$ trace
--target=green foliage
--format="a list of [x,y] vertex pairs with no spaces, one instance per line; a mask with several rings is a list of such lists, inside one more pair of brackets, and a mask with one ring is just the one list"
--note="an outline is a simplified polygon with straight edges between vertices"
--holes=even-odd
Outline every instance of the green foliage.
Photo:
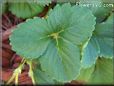
[[[49,11],[47,17],[45,18],[41,18],[35,17],[32,19],[27,19],[26,22],[19,24],[13,31],[11,36],[10,37],[10,42],[14,51],[25,59],[27,60],[36,61],[34,62],[41,64],[35,66],[33,72],[36,83],[45,84],[47,83],[52,84],[59,82],[62,83],[66,82],[70,82],[72,80],[81,80],[88,83],[100,84],[104,82],[107,83],[112,83],[113,78],[112,77],[112,72],[113,44],[113,13],[108,11],[104,11],[104,7],[102,12],[101,9],[95,8],[97,11],[93,10],[93,8],[89,9],[88,8],[75,5],[72,5],[68,3],[66,3],[61,5],[57,4],[53,9]],[[102,13],[110,14],[105,21],[101,22],[99,22],[95,19],[101,18]],[[106,82],[105,77],[106,76],[108,80]],[[106,19],[106,14],[105,17]],[[102,74],[99,73],[101,72]]]
[[98,61],[97,59],[96,64],[93,72],[88,82],[92,84],[112,84],[113,82],[113,71],[114,73],[113,68],[113,60],[112,59],[108,59],[100,58],[102,59],[98,58]]
[[109,59],[103,58],[98,58],[96,62],[96,64],[94,64],[94,65],[90,67],[85,69],[86,68],[82,68],[81,71],[80,76],[79,74],[78,80],[84,81],[88,83],[86,84],[113,84],[113,60],[108,58]]
[[[10,38],[12,47],[15,52],[20,55],[26,59],[30,59],[31,60],[37,58],[39,58],[39,60],[41,64],[42,69],[54,79],[55,79],[58,81],[64,82],[69,81],[74,79],[78,76],[80,69],[80,59],[81,54],[79,45],[81,45],[89,38],[90,38],[94,29],[95,22],[95,18],[92,14],[88,9],[75,6],[70,7],[72,6],[69,4],[65,4],[61,6],[57,5],[52,12],[50,12],[49,16],[47,19],[43,19],[37,18],[31,19],[17,26],[17,27],[13,32]],[[82,19],[84,18],[89,21],[92,21],[87,23],[87,22]],[[82,14],[83,16],[83,18],[79,18],[81,17]],[[69,20],[68,22],[68,17],[70,17]],[[67,10],[69,9],[69,13]],[[86,12],[85,14],[83,13]],[[84,25],[82,24],[85,23]],[[60,72],[57,71],[59,70]],[[69,69],[70,67],[70,71]]]
[[[18,17],[25,18],[29,18],[35,16],[39,13],[43,11],[45,5],[49,3],[45,2],[47,3],[43,3],[46,1],[37,1],[37,0],[34,2],[28,1],[30,0],[26,0],[22,2],[17,2],[13,3],[15,2],[9,4],[9,10]],[[51,2],[50,0],[49,4]],[[17,1],[18,1],[19,0],[17,0]]]
[[[2,9],[3,7],[3,14],[5,12],[6,8],[7,7],[10,12],[11,10],[11,13],[17,16],[17,17],[25,19],[33,17],[37,15],[42,12],[45,6],[50,4],[48,3],[51,3],[51,0],[33,0],[35,1],[29,0],[6,0],[2,2],[3,6]],[[4,4],[8,3],[7,4],[7,5]]]
[[84,68],[85,66],[85,68],[90,66],[94,64],[95,64],[96,60],[98,56],[108,58],[112,58],[113,56],[113,16],[114,16],[112,12],[111,14],[105,22],[100,23],[96,24],[95,29],[93,35],[88,43],[87,47],[84,49],[83,53],[82,64]]
[[93,35],[95,35],[97,40],[99,44],[100,50],[100,55],[98,56],[110,58],[111,57],[112,59],[113,55],[113,47],[114,49],[113,45],[113,41],[114,37],[113,32],[114,29],[113,24],[113,19],[114,15],[112,12],[106,21],[99,24],[96,24],[95,34]]
[[25,18],[27,18],[35,16],[43,10],[43,6],[39,5],[35,3],[30,3],[26,2],[20,3],[22,2],[18,3],[20,2],[16,3],[10,3],[9,8],[9,9],[12,13],[18,17]]

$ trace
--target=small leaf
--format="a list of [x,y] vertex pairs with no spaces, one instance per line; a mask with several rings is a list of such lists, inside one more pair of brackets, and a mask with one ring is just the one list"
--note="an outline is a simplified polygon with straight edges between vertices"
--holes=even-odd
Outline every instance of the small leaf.
[[98,58],[96,62],[97,63],[88,68],[82,68],[80,74],[77,79],[78,80],[85,82],[87,84],[112,84],[113,82],[113,60],[111,59],[106,59],[106,57],[104,58]]
[[88,82],[94,84],[112,84],[113,82],[113,60],[112,59],[108,59],[100,58],[102,59],[98,59],[95,66],[94,71],[91,76]]
[[100,48],[100,56],[103,57],[101,56],[111,58],[113,57],[113,47],[114,49],[113,44],[113,37],[114,39],[113,32],[113,16],[114,16],[112,13],[111,16],[110,15],[106,22],[101,23],[96,25],[95,34],[95,35],[97,38],[98,43]]
[[9,10],[15,15],[20,18],[25,18],[23,19],[28,18],[35,16],[41,12],[43,11],[44,6],[38,4],[33,2],[30,3],[29,1],[24,1],[26,2],[20,2],[10,3],[9,6]]

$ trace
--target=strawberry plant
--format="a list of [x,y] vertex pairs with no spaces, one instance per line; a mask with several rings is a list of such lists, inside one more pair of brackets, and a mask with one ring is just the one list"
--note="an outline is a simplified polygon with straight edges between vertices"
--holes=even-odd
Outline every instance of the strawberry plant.
[[[7,83],[8,84],[12,82],[15,78],[15,84],[18,84],[18,78],[22,71],[26,62],[29,66],[29,69],[28,74],[34,84],[63,84],[69,82],[73,80],[82,81],[86,84],[113,84],[113,38],[114,40],[113,33],[113,18],[114,14],[113,12],[113,8],[111,7],[106,8],[102,6],[105,2],[101,1],[102,0],[93,1],[89,0],[89,2],[87,2],[83,0],[78,0],[81,2],[77,5],[68,3],[56,4],[56,6],[52,9],[50,9],[46,16],[41,18],[39,17],[29,18],[34,16],[36,16],[35,15],[28,12],[27,7],[26,8],[26,12],[23,8],[23,6],[25,6],[29,5],[38,10],[36,13],[38,13],[40,8],[39,9],[39,5],[36,6],[32,4],[22,5],[21,7],[21,4],[25,4],[26,3],[21,3],[13,4],[9,5],[9,8],[12,13],[16,14],[17,17],[27,18],[25,22],[18,24],[14,30],[13,30],[11,35],[10,38],[10,45],[12,46],[12,50],[22,57],[22,59],[23,59],[18,68],[16,68],[12,76]],[[80,6],[83,4],[88,4],[86,3],[97,4],[101,4],[102,7],[90,7]],[[21,9],[20,13],[16,10]],[[43,4],[39,4],[43,6],[45,5]],[[25,14],[23,14],[23,11],[25,11]],[[38,3],[33,3],[36,4]]]

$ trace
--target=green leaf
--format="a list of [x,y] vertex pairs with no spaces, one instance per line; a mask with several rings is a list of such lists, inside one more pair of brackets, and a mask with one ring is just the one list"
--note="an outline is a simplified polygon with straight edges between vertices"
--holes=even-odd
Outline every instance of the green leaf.
[[111,14],[111,15],[106,21],[102,23],[96,24],[96,27],[94,32],[93,35],[88,43],[86,48],[84,49],[82,53],[83,53],[82,58],[82,66],[85,68],[89,67],[94,64],[95,64],[96,60],[98,56],[108,58],[112,58],[113,56],[113,47],[114,49],[113,44],[113,14]]
[[[59,48],[59,52],[58,53],[58,49],[54,49],[57,47],[53,45],[55,44],[50,44],[50,49],[48,50],[47,51],[40,59],[41,64],[42,68],[43,69],[49,73],[49,75],[53,76],[53,78],[57,79],[59,81],[69,81],[73,79],[74,76],[75,78],[78,74],[80,67],[79,65],[77,66],[75,65],[79,64],[80,53],[79,49],[78,51],[77,49],[79,48],[75,45],[80,45],[91,36],[92,31],[94,30],[95,20],[94,16],[92,15],[91,11],[90,11],[85,8],[80,8],[82,7],[73,6],[72,9],[70,4],[65,4],[61,6],[57,5],[54,9],[54,10],[49,13],[49,16],[47,20],[48,22],[54,30],[55,32],[61,30],[63,30],[64,31],[60,33],[60,37],[63,40],[61,44],[59,45],[60,40],[58,40],[58,46],[64,48],[65,48],[64,51]],[[89,21],[92,21],[88,23],[85,22],[87,21],[83,21],[84,18]],[[53,52],[53,55],[50,55],[50,52]],[[75,72],[77,71],[77,74],[75,73],[75,76],[73,72]],[[84,14],[82,19],[81,17],[82,13],[83,15]],[[57,70],[61,71],[58,74]],[[83,23],[85,23],[88,25],[83,25]],[[53,49],[53,50],[52,51],[52,47],[54,47]],[[71,18],[67,18],[71,16]],[[68,60],[64,59],[67,58]],[[69,10],[69,11],[66,10],[70,9]],[[83,34],[83,35],[80,34],[84,33]],[[64,54],[62,53],[63,51],[64,53]],[[68,69],[71,68],[71,70]],[[79,60],[74,60],[77,59]],[[50,63],[53,62],[52,64]],[[57,67],[59,68],[54,68]],[[86,14],[85,12],[86,10]],[[81,21],[81,25],[80,23]],[[75,50],[75,54],[74,52]],[[62,59],[62,63],[61,61]],[[70,51],[67,51],[68,50]]]
[[82,68],[80,74],[76,80],[79,80],[85,82],[87,84],[112,84],[114,80],[113,79],[113,60],[111,59],[102,58],[98,58],[96,62],[97,63],[88,68]]
[[100,58],[102,59],[99,58],[96,63],[94,70],[94,71],[91,76],[88,82],[92,84],[112,84],[114,80],[113,77],[113,71],[114,73],[113,66],[113,60],[112,59],[108,59]]
[[[50,76],[59,81],[66,82],[64,81],[69,81],[73,79],[75,79],[75,78],[78,74],[80,70],[80,53],[79,48],[74,45],[73,44],[63,40],[64,39],[59,39],[59,41],[58,46],[60,46],[56,48],[56,44],[52,43],[49,44],[47,49],[45,53],[42,57],[38,58],[40,59],[41,66],[43,70],[44,68],[44,72],[45,70]],[[49,53],[51,52],[52,54]]]
[[101,38],[103,39],[99,38],[98,40],[100,48],[100,55],[98,56],[102,57],[105,56],[107,58],[112,58],[113,56],[113,48],[114,50],[113,43],[113,39],[111,38]]
[[43,19],[37,18],[33,18],[35,19],[27,20],[27,22],[19,24],[16,29],[15,28],[10,38],[11,44],[12,46],[13,44],[12,48],[15,52],[16,50],[16,53],[27,59],[32,59],[37,58],[41,55],[43,54],[46,49],[48,44],[50,41],[51,40],[47,38],[47,36],[46,32],[48,33],[49,30],[46,28],[49,26],[46,26],[47,24],[45,20]]
[[114,14],[113,13],[111,14],[110,15],[107,19],[107,20],[101,23],[97,24],[96,25],[95,33],[98,37],[99,36],[103,37],[104,36],[108,38],[109,37],[111,37],[112,39],[113,35],[113,18]]
[[97,58],[100,52],[99,44],[98,44],[97,40],[93,35],[86,47],[83,51],[82,62],[82,67],[86,68],[89,67],[90,67],[94,64],[95,64]]
[[80,70],[80,65],[81,65],[80,61],[81,55],[81,51],[80,46],[84,46],[82,45],[91,37],[92,33],[92,31],[96,28],[94,27],[95,23],[95,18],[90,10],[89,10],[85,8],[76,6],[72,6],[68,3],[64,4],[62,6],[58,5],[50,12],[48,17],[46,19],[36,18],[27,20],[27,22],[21,24],[17,26],[17,27],[13,32],[10,38],[12,47],[15,52],[16,50],[16,53],[24,57],[26,58],[24,59],[33,59],[38,58],[40,62],[42,70],[53,79],[59,82],[67,82],[76,79],[76,78],[79,74]]
[[98,38],[96,38],[98,42],[100,49],[100,55],[101,57],[104,56],[102,57],[112,58],[113,56],[113,47],[114,49],[113,44],[113,38],[114,40],[113,31],[113,18],[114,14],[111,14],[107,20],[105,20],[107,21],[96,25],[95,34],[95,36]]
[[41,5],[33,2],[33,4],[31,1],[31,3],[28,1],[24,1],[26,2],[19,2],[15,3],[17,2],[13,3],[10,3],[9,6],[9,11],[10,11],[15,15],[20,18],[25,18],[23,19],[28,18],[35,16],[41,12],[43,11],[44,6]]

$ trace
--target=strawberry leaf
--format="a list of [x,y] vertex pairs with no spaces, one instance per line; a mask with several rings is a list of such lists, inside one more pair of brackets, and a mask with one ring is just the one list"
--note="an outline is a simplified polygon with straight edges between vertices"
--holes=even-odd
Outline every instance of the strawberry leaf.
[[47,1],[41,0],[37,0],[33,1],[29,0],[23,0],[25,1],[21,0],[22,1],[17,0],[13,2],[12,0],[10,1],[9,2],[9,10],[15,15],[20,18],[25,18],[23,19],[28,18],[38,15],[40,12],[44,11],[43,10],[45,5],[49,5],[47,4],[51,3],[51,0],[45,0]]
[[112,58],[113,56],[113,47],[114,49],[113,44],[113,37],[114,39],[113,32],[113,18],[114,14],[112,13],[106,21],[106,22],[101,23],[96,25],[95,34],[95,36],[98,38],[96,38],[98,42],[100,49],[100,57],[105,57]]
[[111,59],[107,59],[101,58],[103,59],[98,59],[95,66],[94,70],[88,82],[94,84],[112,84],[113,82],[113,60]]
[[113,82],[113,60],[111,59],[106,59],[106,57],[104,58],[98,58],[96,62],[97,63],[92,66],[88,68],[82,68],[79,76],[77,80],[79,80],[87,83],[88,84],[112,84]]
[[[72,7],[68,4],[64,4],[61,8],[59,5],[56,6],[54,10],[50,12],[49,19],[50,20],[47,20],[51,26],[55,31],[64,30],[60,35],[61,43],[59,39],[57,48],[60,48],[58,49],[52,49],[57,47],[53,45],[55,44],[50,44],[50,47],[47,48],[49,49],[40,59],[39,57],[41,64],[43,70],[48,72],[48,74],[59,81],[69,81],[76,77],[78,74],[80,68],[79,65],[80,64],[79,62],[80,54],[79,56],[80,51],[79,51],[77,46],[75,45],[80,45],[86,41],[90,36],[91,38],[91,34],[94,29],[95,19],[94,17],[89,10],[85,9],[75,6],[71,8]],[[88,25],[79,24],[79,22],[87,23],[86,22],[82,20],[84,19],[79,19],[79,16],[82,14],[84,14],[83,17],[84,18],[86,18],[94,22],[90,22],[86,24]],[[66,19],[71,16],[71,18],[67,20]],[[50,56],[50,52],[53,52],[52,56],[51,54]],[[69,13],[66,9],[66,8],[69,9]],[[85,12],[86,10],[86,14],[82,13]],[[61,71],[59,72],[59,74],[57,70]],[[84,33],[83,34],[83,35],[80,34]],[[68,69],[71,68],[71,70]],[[75,74],[73,73],[74,71],[75,73]],[[89,15],[88,17],[86,16]],[[74,10],[74,14],[73,12]],[[75,63],[75,67],[74,65]],[[68,50],[70,51],[67,51]]]
[[82,66],[86,68],[86,67],[90,67],[91,65],[95,64],[96,60],[98,56],[108,58],[112,58],[113,56],[113,14],[111,14],[107,20],[105,22],[96,24],[96,27],[94,33],[89,42],[87,46],[83,51],[82,64]]
[[[19,25],[17,27],[13,32],[10,38],[12,47],[15,52],[20,55],[26,59],[33,59],[38,58],[41,65],[42,70],[46,72],[46,74],[50,76],[53,79],[59,82],[66,82],[70,81],[74,79],[78,76],[80,71],[80,67],[81,63],[80,64],[81,53],[81,49],[80,47],[81,45],[82,47],[86,40],[90,39],[92,35],[92,33],[95,28],[94,26],[96,22],[95,23],[95,18],[90,10],[89,10],[85,8],[76,6],[72,6],[68,3],[64,4],[62,6],[58,5],[50,12],[48,17],[46,19],[36,18],[27,20],[26,22]],[[70,9],[69,10],[69,11],[66,10]]]

